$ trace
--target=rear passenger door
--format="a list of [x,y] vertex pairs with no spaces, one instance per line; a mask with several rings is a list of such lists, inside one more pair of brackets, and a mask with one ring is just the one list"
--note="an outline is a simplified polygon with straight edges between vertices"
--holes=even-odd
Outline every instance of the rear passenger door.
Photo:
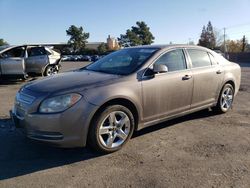
[[187,49],[192,66],[191,70],[192,70],[193,77],[194,81],[194,85],[192,101],[191,108],[194,108],[206,105],[217,102],[217,97],[220,91],[223,75],[223,71],[219,65],[217,64],[212,55],[208,52],[204,50],[196,49]]
[[44,47],[30,47],[32,48],[28,48],[28,58],[26,60],[26,71],[29,73],[42,73],[43,68],[49,63],[49,59],[46,51]]

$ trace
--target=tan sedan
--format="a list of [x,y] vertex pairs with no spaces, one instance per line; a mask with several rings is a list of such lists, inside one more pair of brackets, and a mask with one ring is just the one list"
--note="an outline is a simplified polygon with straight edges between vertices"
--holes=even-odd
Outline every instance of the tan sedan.
[[63,147],[72,147],[89,145],[96,150],[107,153],[117,151],[127,143],[134,131],[180,116],[211,107],[219,113],[224,113],[230,110],[234,99],[239,89],[241,77],[241,70],[238,64],[230,62],[218,54],[206,48],[195,46],[177,45],[153,46],[142,46],[123,49],[108,55],[80,70],[56,75],[26,84],[17,94],[15,104],[12,111],[13,119],[17,127],[24,127],[29,138],[46,142]]

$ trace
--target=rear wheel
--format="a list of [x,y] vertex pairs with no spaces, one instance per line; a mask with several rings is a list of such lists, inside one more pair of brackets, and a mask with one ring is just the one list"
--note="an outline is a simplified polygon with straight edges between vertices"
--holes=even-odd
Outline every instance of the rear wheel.
[[132,136],[134,129],[134,118],[130,110],[127,108],[123,106],[119,105],[112,105],[114,106],[109,106],[100,113],[95,118],[90,126],[90,129],[88,137],[88,144],[95,150],[99,152],[106,153],[110,153],[118,150],[122,148]]
[[26,73],[25,73],[22,78],[23,80],[27,80],[29,77],[30,76]]
[[45,76],[50,76],[58,73],[58,68],[54,65],[48,65],[45,70],[44,75]]
[[220,113],[225,113],[230,110],[230,109],[232,106],[233,101],[234,97],[234,89],[232,85],[230,84],[225,84],[222,90],[221,91],[217,104],[215,108],[216,111]]

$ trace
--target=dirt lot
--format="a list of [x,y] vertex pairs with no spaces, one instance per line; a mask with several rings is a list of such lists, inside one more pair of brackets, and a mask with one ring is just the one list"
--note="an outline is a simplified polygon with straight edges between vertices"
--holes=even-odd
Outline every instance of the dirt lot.
[[[242,83],[241,90],[235,100],[233,108],[229,113],[222,115],[216,115],[212,112],[206,110],[145,129],[137,133],[121,151],[107,155],[98,155],[85,148],[73,149],[63,149],[55,148],[28,140],[17,130],[11,130],[8,112],[13,103],[15,93],[24,82],[5,82],[0,85],[0,187],[121,187],[240,187],[250,187],[250,68],[250,64],[246,64],[242,66]],[[83,65],[80,63],[65,63],[63,66],[64,70],[70,70],[73,64],[75,67]]]

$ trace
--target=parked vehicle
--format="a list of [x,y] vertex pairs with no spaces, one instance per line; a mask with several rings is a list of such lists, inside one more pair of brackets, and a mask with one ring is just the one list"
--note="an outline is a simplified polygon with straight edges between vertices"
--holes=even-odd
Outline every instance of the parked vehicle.
[[42,141],[64,147],[72,147],[89,145],[98,151],[107,153],[119,150],[127,143],[134,131],[180,116],[204,109],[211,108],[220,113],[224,113],[230,110],[235,96],[239,90],[241,78],[241,70],[239,65],[228,61],[216,53],[206,48],[196,46],[178,45],[168,45],[164,46],[157,45],[153,46],[143,46],[123,49],[108,55],[84,68],[72,72],[64,73],[29,83],[21,88],[17,94],[14,106],[11,114],[16,125],[25,129],[29,138]]
[[59,65],[61,58],[61,57],[60,53],[56,52],[56,51],[48,47],[40,46],[31,46],[25,45],[23,46],[15,46],[7,47],[1,50],[0,53],[0,75],[3,76],[19,76],[26,77],[27,73],[29,75],[38,74],[42,75],[47,76],[58,73],[59,69]]
[[87,55],[84,55],[81,60],[84,61],[91,61],[91,57]]
[[73,55],[67,55],[65,61],[76,61],[76,57]]
[[64,54],[61,58],[61,61],[68,61],[69,60],[69,56],[65,55]]
[[94,62],[100,59],[101,58],[97,55],[93,55],[92,57],[91,55],[91,61]]

